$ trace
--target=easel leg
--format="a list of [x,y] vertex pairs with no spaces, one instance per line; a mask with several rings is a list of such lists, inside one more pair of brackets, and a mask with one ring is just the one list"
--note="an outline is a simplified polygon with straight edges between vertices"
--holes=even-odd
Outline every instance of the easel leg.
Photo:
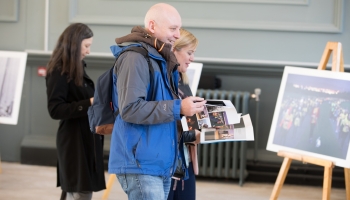
[[350,169],[348,168],[344,168],[345,180],[346,192],[346,196],[347,198],[345,199],[350,199]]
[[116,175],[114,174],[110,174],[107,184],[105,192],[103,194],[102,198],[103,200],[107,200],[110,192],[112,188],[114,182],[116,178]]
[[322,199],[325,200],[329,200],[330,198],[331,185],[332,175],[332,167],[326,167],[325,165],[324,170],[324,177],[323,188],[323,192]]
[[277,200],[278,197],[285,180],[287,174],[291,164],[292,159],[285,157],[280,170],[276,181],[271,195],[270,200]]

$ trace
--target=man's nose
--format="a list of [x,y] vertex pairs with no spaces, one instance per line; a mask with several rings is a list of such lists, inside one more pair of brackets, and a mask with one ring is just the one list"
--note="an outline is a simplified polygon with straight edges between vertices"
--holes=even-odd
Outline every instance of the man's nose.
[[177,29],[177,30],[174,35],[175,38],[178,39],[180,38],[180,29]]

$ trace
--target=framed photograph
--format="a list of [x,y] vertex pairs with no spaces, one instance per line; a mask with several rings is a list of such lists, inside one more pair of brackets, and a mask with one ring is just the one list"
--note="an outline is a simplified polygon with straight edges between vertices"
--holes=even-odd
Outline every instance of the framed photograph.
[[340,72],[335,72],[327,70],[320,70],[286,66],[284,71],[276,104],[268,140],[267,150],[278,152],[283,151],[305,155],[332,161],[337,166],[349,168],[350,164],[349,144],[350,134],[350,73]]
[[0,124],[9,124],[16,125],[18,121],[19,110],[21,101],[21,97],[23,85],[25,71],[27,58],[27,52],[22,52],[0,51]]
[[189,85],[191,89],[193,95],[196,95],[196,93],[198,86],[202,70],[203,66],[203,64],[202,63],[198,63],[192,62],[187,69],[186,75],[187,73],[189,80]]

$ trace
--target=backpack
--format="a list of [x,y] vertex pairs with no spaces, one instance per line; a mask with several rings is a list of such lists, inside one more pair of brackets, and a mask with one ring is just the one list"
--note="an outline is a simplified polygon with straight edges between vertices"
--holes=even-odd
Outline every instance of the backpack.
[[127,51],[134,51],[140,53],[144,56],[147,61],[150,73],[150,87],[149,92],[151,95],[151,99],[154,99],[154,79],[153,81],[154,74],[154,70],[151,63],[148,55],[148,51],[144,48],[140,46],[130,46],[122,51],[118,56],[115,61],[114,65],[107,71],[102,74],[98,79],[95,87],[94,98],[92,105],[88,109],[88,114],[89,124],[91,132],[97,134],[106,135],[111,134],[114,126],[115,119],[119,112],[114,110],[112,99],[113,85],[113,78],[114,66],[116,65],[118,57],[123,53]]

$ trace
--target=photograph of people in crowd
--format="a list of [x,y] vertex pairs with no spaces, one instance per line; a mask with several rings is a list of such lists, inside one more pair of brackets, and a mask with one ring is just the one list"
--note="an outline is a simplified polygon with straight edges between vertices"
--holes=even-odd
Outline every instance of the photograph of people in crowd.
[[276,126],[271,128],[275,130],[273,140],[273,144],[279,145],[292,148],[342,159],[346,159],[349,145],[350,133],[350,117],[349,113],[350,107],[350,81],[323,77],[318,77],[296,74],[288,74],[281,103],[275,108],[279,110]]

